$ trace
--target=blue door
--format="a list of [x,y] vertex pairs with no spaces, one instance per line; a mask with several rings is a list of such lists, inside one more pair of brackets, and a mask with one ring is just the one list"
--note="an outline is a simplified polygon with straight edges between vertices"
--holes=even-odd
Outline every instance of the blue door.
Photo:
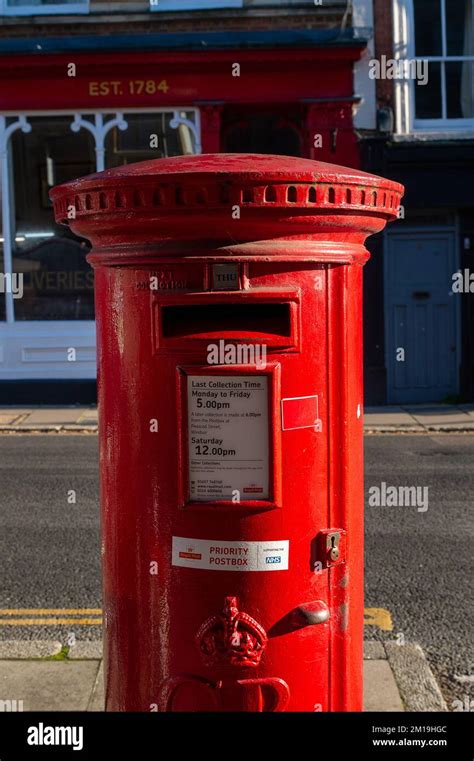
[[439,402],[449,395],[457,394],[458,378],[458,353],[457,314],[459,295],[452,293],[452,275],[457,270],[454,232],[418,232],[388,235],[385,250],[385,315],[386,359],[389,403],[412,403]]

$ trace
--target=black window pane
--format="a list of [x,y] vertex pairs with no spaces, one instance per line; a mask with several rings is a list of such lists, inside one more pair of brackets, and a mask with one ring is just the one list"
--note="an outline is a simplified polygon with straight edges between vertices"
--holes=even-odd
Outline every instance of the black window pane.
[[446,0],[446,23],[447,45],[447,54],[450,56],[468,56],[474,54],[473,23],[472,0]]
[[[174,116],[172,112],[148,114],[135,113],[126,113],[124,117],[127,124],[127,129],[123,131],[116,127],[109,131],[105,140],[106,156],[106,168],[113,168],[130,163],[178,155],[189,152],[189,148],[195,151],[194,140],[190,132],[186,134],[182,129],[170,126]],[[182,116],[193,121],[193,112],[182,112]]]
[[415,40],[415,53],[417,57],[424,56],[442,56],[441,12],[441,0],[414,0]]
[[23,296],[14,303],[16,320],[92,320],[94,316],[93,293],[93,272],[85,259],[90,244],[76,236],[66,227],[56,225],[48,192],[55,185],[95,171],[95,155],[93,137],[84,128],[75,134],[70,128],[72,116],[29,117],[32,130],[29,134],[17,130],[12,138],[15,214],[14,238],[12,242],[13,270],[23,278]]
[[474,118],[474,93],[473,89],[474,75],[474,63],[470,62],[452,62],[446,64],[447,109],[447,114],[448,118],[458,119],[463,118]]
[[428,71],[428,79],[427,84],[423,85],[415,83],[415,102],[416,106],[415,110],[417,119],[431,119],[442,118],[441,74],[441,64],[438,62],[429,62]]

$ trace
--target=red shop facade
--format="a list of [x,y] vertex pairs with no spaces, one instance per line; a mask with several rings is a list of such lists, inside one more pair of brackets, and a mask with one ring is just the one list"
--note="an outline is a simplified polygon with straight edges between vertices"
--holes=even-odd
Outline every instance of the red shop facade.
[[347,40],[335,44],[273,45],[220,49],[209,44],[200,49],[106,50],[77,49],[51,53],[49,44],[41,51],[0,55],[0,134],[2,153],[3,272],[11,275],[12,288],[0,294],[0,398],[12,399],[11,384],[15,384],[15,400],[22,402],[22,387],[28,388],[28,398],[31,403],[31,382],[35,383],[37,401],[78,401],[95,401],[95,336],[92,275],[85,261],[88,244],[54,223],[48,192],[54,184],[122,164],[185,153],[242,152],[273,153],[306,157],[359,168],[359,151],[352,119],[357,103],[353,87],[353,67],[365,48],[365,41]]

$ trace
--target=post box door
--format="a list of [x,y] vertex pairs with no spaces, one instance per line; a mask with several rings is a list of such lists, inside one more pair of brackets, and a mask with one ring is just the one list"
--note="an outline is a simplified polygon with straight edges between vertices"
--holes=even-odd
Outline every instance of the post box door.
[[[187,601],[182,611],[175,610],[172,639],[193,638],[200,657],[183,670],[183,650],[161,698],[170,710],[193,710],[193,706],[211,703],[218,710],[297,710],[324,711],[329,709],[329,648],[331,617],[329,597],[329,568],[321,562],[320,532],[328,528],[327,465],[326,324],[309,316],[326,312],[326,270],[322,267],[297,268],[286,278],[292,285],[279,285],[281,266],[252,266],[251,287],[246,291],[157,296],[153,306],[154,350],[160,361],[160,385],[177,388],[176,415],[177,445],[176,479],[168,479],[170,503],[178,506],[173,512],[170,582],[173,599]],[[242,636],[247,636],[249,663],[240,666],[241,653],[234,653],[231,640],[224,644],[221,629],[231,625],[225,601],[235,597],[236,620],[250,622]],[[239,348],[264,345],[267,351],[263,362],[235,364]],[[213,362],[208,362],[211,347],[217,351]],[[302,304],[307,311],[306,323],[302,318]],[[260,626],[266,641],[259,643]],[[214,656],[202,658],[203,651]]]

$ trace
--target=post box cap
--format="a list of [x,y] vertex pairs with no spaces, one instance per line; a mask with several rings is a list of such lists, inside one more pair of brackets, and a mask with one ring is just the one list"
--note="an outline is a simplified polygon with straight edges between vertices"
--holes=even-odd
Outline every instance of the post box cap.
[[[199,154],[146,161],[115,168],[80,178],[53,188],[50,193],[57,222],[70,226],[73,231],[88,238],[96,245],[101,240],[109,245],[143,238],[152,233],[154,241],[176,238],[197,238],[246,240],[299,234],[310,235],[323,227],[365,232],[363,237],[382,228],[387,221],[397,217],[404,186],[392,181],[350,168],[296,157],[259,154]],[[232,214],[236,207],[240,214],[238,224]]]
[[377,186],[381,184],[400,189],[400,185],[389,180],[351,168],[299,157],[263,154],[217,153],[219,154],[205,154],[183,155],[140,162],[117,167],[83,177],[56,187],[51,192],[54,197],[63,188],[83,187],[123,180],[132,180],[133,184],[142,179],[166,175],[168,180],[174,176],[185,181],[197,174],[201,179],[205,176],[216,176],[223,180],[227,175],[250,180],[280,180],[314,182],[320,181],[339,182],[344,180]]
[[135,209],[159,208],[194,207],[228,204],[230,200],[247,205],[264,207],[285,205],[296,206],[361,206],[396,216],[403,188],[399,183],[351,168],[296,157],[259,154],[200,154],[139,162],[95,173],[55,187],[50,191],[57,222],[68,223],[67,202],[75,206],[77,215],[117,212],[123,214]]

